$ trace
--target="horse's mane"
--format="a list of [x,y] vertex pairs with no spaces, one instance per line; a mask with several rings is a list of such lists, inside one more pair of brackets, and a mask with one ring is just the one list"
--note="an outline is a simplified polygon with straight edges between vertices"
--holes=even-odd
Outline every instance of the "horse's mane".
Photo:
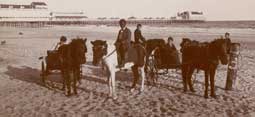
[[146,41],[146,44],[149,45],[155,45],[160,46],[161,45],[165,45],[165,43],[166,43],[164,39],[150,39]]
[[[72,41],[68,44],[69,46],[69,50],[68,50],[70,57],[70,59],[71,57],[73,61],[72,62],[76,64],[78,64],[85,63],[86,59],[85,54],[87,52],[87,48],[85,43],[87,39],[85,38],[86,39],[78,38],[74,38],[76,39],[72,39]],[[78,45],[84,45],[84,48],[79,48],[80,46]],[[86,50],[81,50],[81,49],[85,49]]]

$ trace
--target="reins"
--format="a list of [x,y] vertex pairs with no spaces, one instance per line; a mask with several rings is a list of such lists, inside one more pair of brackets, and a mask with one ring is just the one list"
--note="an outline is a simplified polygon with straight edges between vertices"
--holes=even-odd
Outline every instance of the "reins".
[[112,55],[116,50],[115,48],[112,52],[102,59],[105,59]]

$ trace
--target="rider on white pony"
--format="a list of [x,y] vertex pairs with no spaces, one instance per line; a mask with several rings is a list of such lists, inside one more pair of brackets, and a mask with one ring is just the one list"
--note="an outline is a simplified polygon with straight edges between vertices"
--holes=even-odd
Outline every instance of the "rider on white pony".
[[[140,92],[144,90],[144,83],[145,77],[144,66],[146,65],[142,64],[139,64],[139,61],[142,61],[142,63],[146,60],[145,48],[142,46],[133,47],[131,44],[131,31],[127,28],[126,27],[126,21],[124,20],[120,20],[120,25],[121,29],[118,35],[117,41],[115,43],[116,49],[112,50],[108,50],[110,53],[102,58],[102,67],[106,69],[109,86],[109,96],[114,98],[112,99],[116,99],[117,97],[115,89],[115,76],[116,72],[121,70],[115,67],[117,66],[124,69],[132,68],[132,69],[134,76],[133,84],[131,89],[131,93],[135,88],[136,84],[139,78],[141,78],[142,79]],[[137,56],[137,50],[141,50],[141,54],[140,57]],[[107,48],[110,49],[112,48]]]

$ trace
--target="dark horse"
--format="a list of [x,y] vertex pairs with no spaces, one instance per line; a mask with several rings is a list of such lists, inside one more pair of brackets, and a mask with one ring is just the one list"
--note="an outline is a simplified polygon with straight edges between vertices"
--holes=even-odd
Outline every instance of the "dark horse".
[[93,53],[93,59],[92,64],[96,66],[96,64],[97,66],[102,59],[104,55],[105,56],[107,53],[107,42],[102,40],[94,40],[96,41],[91,41],[91,44],[94,46],[92,47]]
[[210,95],[215,98],[216,97],[215,90],[215,78],[214,80],[216,70],[220,60],[222,64],[226,65],[228,62],[228,57],[227,52],[229,48],[230,43],[228,40],[224,39],[216,39],[213,41],[209,43],[207,42],[201,43],[197,41],[191,41],[190,39],[184,38],[181,44],[182,60],[182,73],[184,88],[185,93],[187,90],[187,85],[188,85],[191,91],[195,93],[195,91],[192,85],[192,80],[191,82],[192,75],[195,69],[200,69],[205,71],[205,90],[204,97],[208,99],[208,90],[209,80],[210,78],[210,83],[211,91]]
[[166,43],[164,39],[149,39],[146,41],[146,45],[145,43],[146,47],[145,45],[147,56],[151,54],[152,51],[158,47],[161,47],[165,45]]
[[59,53],[61,64],[61,71],[63,75],[64,89],[66,92],[65,87],[67,87],[67,95],[70,96],[71,94],[71,86],[74,94],[77,94],[77,81],[80,81],[81,79],[81,73],[80,68],[81,70],[81,64],[85,64],[86,60],[85,53],[87,52],[86,41],[88,39],[83,39],[77,38],[79,39],[74,39],[68,44],[64,45],[59,48]]
[[153,51],[154,50],[157,48],[159,48],[165,45],[166,44],[164,39],[148,39],[145,44],[146,54],[146,60],[145,71],[147,74],[148,70],[149,58]]

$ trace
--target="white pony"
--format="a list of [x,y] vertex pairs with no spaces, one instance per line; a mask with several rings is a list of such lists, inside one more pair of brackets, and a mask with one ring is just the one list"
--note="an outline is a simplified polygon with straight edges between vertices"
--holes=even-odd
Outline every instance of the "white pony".
[[[112,97],[113,99],[117,99],[116,90],[116,75],[115,75],[117,71],[120,71],[120,69],[115,67],[118,65],[117,54],[116,50],[111,49],[113,50],[108,49],[109,54],[108,54],[102,58],[102,65],[106,70],[109,86],[109,97]],[[125,60],[127,61],[122,69],[130,69],[131,67],[136,65],[137,58],[134,58],[137,54],[137,52],[136,50],[133,46],[128,50],[127,55]],[[142,92],[144,90],[144,86],[145,74],[144,67],[145,65],[137,67],[138,71],[138,77],[142,78],[141,86],[140,91]],[[132,87],[130,91],[133,92],[135,88],[136,87]],[[146,58],[145,56],[144,56],[143,57],[144,62]],[[142,46],[143,51],[145,52],[145,50]],[[133,57],[133,59],[129,59]],[[134,77],[136,77],[135,74]],[[135,83],[134,80],[133,83]],[[135,78],[134,79],[135,81]]]

